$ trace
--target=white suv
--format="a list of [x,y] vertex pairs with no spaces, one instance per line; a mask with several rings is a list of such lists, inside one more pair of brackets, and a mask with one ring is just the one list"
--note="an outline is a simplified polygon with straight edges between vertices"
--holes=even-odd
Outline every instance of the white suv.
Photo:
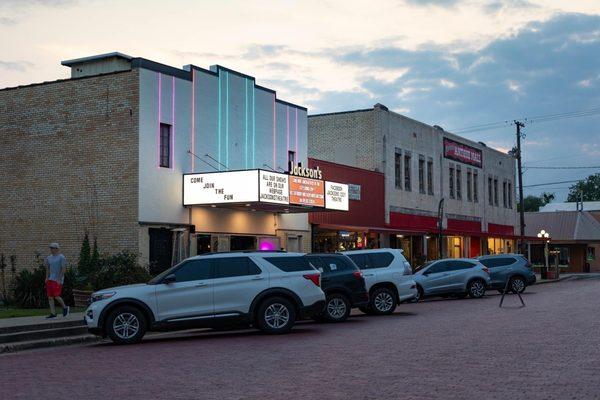
[[276,334],[288,332],[296,320],[320,313],[325,306],[325,296],[320,287],[320,273],[311,266],[301,253],[257,252],[217,253],[192,257],[158,275],[147,283],[105,289],[92,294],[90,305],[85,314],[85,321],[91,333],[108,337],[116,343],[124,344],[139,342],[147,330],[171,330],[196,327],[253,326],[265,332]]
[[398,304],[415,299],[418,295],[416,284],[412,276],[412,269],[409,263],[403,255],[403,251],[399,249],[371,249],[341,252],[346,255],[362,270],[369,295],[369,305],[359,309],[368,314],[377,314],[381,315],[393,313]]

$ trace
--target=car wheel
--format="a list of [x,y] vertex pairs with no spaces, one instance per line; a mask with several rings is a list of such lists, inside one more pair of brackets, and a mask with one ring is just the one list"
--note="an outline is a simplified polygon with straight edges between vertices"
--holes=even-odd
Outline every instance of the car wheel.
[[330,322],[341,322],[346,320],[349,316],[351,311],[351,307],[350,303],[346,297],[340,294],[333,294],[327,297],[325,310],[323,314],[326,320]]
[[394,294],[391,289],[385,288],[377,288],[372,294],[369,306],[373,313],[377,315],[388,315],[393,313],[396,307],[396,298]]
[[292,328],[296,319],[296,312],[292,303],[287,299],[280,297],[273,297],[263,302],[258,309],[257,320],[258,328],[265,333],[274,334],[280,334],[289,332]]
[[146,319],[143,313],[137,308],[130,306],[122,306],[112,311],[107,320],[106,323],[107,334],[114,343],[119,344],[131,344],[139,342],[145,334],[146,328]]
[[416,302],[423,301],[425,297],[424,295],[424,291],[421,286],[417,286],[417,295],[414,300]]
[[478,279],[474,280],[469,283],[467,288],[468,294],[471,298],[480,298],[484,296],[486,290],[485,285],[485,283],[481,280]]
[[513,293],[521,293],[525,291],[526,285],[525,281],[520,277],[513,277],[509,285],[510,289]]

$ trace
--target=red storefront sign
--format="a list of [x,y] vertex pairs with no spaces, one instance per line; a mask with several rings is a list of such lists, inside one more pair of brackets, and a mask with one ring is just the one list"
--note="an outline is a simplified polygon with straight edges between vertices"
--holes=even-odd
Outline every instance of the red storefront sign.
[[514,226],[510,225],[504,225],[500,224],[488,223],[488,234],[490,235],[507,236],[513,236],[514,234]]
[[294,176],[289,176],[289,200],[290,204],[305,205],[320,207],[325,207],[325,202],[324,181],[313,179]]
[[481,150],[475,148],[464,144],[462,144],[447,138],[443,138],[444,153],[444,157],[456,161],[482,168],[482,154]]

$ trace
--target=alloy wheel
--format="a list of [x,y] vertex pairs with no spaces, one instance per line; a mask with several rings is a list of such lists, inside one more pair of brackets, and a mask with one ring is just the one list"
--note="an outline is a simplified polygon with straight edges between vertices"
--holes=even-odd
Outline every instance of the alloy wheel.
[[471,294],[475,297],[480,297],[484,295],[485,291],[485,287],[482,282],[478,281],[476,281],[471,284]]
[[113,324],[113,330],[116,335],[121,339],[129,339],[133,337],[138,333],[140,326],[139,320],[134,314],[128,313],[121,313],[114,319]]
[[387,312],[392,308],[394,304],[394,300],[390,294],[386,292],[382,292],[377,294],[374,300],[374,304],[376,309],[381,312]]
[[522,292],[524,290],[525,284],[523,280],[519,278],[512,280],[511,287],[513,292],[518,293]]
[[290,314],[288,309],[285,305],[278,303],[274,303],[269,305],[265,311],[264,318],[266,323],[270,328],[275,329],[279,329],[284,326],[288,323],[290,318]]
[[345,303],[342,299],[338,298],[332,298],[327,305],[327,312],[331,318],[335,319],[339,319],[343,317],[347,311],[347,307]]

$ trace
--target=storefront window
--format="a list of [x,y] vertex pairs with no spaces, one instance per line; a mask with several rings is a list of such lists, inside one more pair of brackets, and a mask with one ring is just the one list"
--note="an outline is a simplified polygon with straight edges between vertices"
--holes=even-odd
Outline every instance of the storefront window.
[[463,255],[463,238],[459,236],[448,236],[447,239],[447,258],[461,258]]
[[514,253],[514,240],[510,239],[495,238],[491,237],[487,239],[487,254],[495,254]]

